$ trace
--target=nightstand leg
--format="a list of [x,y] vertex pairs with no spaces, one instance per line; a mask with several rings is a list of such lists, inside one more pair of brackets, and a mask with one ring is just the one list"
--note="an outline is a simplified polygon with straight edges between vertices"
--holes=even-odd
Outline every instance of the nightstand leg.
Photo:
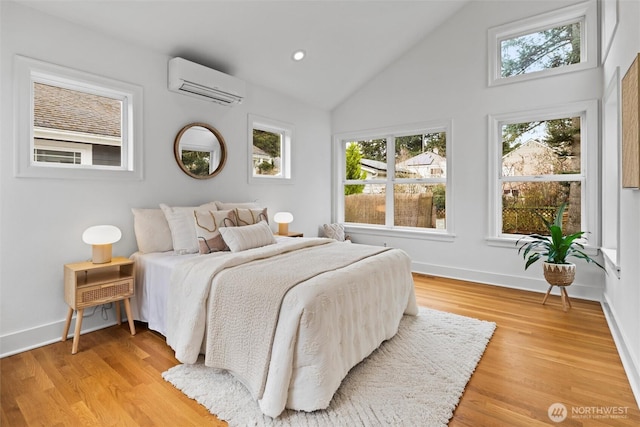
[[72,354],[76,354],[78,350],[79,339],[80,335],[81,327],[83,316],[84,309],[78,309],[76,319],[75,330],[73,340],[72,350]]
[[62,336],[62,340],[60,341],[66,341],[70,327],[71,322],[74,309],[70,307],[69,308],[66,319],[65,325]]
[[133,316],[132,315],[129,298],[125,298],[124,301],[125,309],[130,329],[131,334],[134,335],[136,334]]
[[115,307],[117,324],[120,325],[121,325],[122,322],[120,321],[122,320],[121,316],[121,312],[120,301],[115,301],[114,303]]

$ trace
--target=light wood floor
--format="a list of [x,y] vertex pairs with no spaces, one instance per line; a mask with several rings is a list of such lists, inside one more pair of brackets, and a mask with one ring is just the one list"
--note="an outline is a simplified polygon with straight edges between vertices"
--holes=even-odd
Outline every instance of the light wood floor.
[[[640,415],[599,304],[573,299],[573,307],[567,314],[562,311],[559,297],[551,297],[545,306],[540,305],[542,294],[533,293],[425,276],[415,276],[416,293],[420,305],[496,322],[498,326],[451,420],[450,426],[524,426],[547,425],[576,426],[640,426]],[[183,426],[226,425],[163,380],[159,374],[178,363],[163,338],[139,325],[137,335],[131,337],[126,324],[82,335],[78,354],[71,356],[71,339],[0,360],[1,370],[1,426],[71,426],[84,425],[107,426]],[[568,418],[560,424],[553,424],[547,416],[549,405],[557,402],[565,404],[569,412]],[[611,411],[613,407],[619,412],[626,411],[626,418],[587,417],[586,411]],[[571,412],[577,410],[583,418]]]

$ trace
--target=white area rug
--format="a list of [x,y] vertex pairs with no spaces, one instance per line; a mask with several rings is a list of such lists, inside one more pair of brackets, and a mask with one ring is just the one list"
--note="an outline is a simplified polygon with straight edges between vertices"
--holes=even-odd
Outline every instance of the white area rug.
[[246,389],[229,374],[205,367],[200,361],[194,365],[178,365],[163,373],[163,378],[231,426],[313,426],[446,426],[496,327],[494,323],[424,308],[420,308],[419,316],[403,316],[397,336],[384,343],[367,358],[351,370],[334,396],[329,408],[311,413],[286,410],[276,419],[264,416]]

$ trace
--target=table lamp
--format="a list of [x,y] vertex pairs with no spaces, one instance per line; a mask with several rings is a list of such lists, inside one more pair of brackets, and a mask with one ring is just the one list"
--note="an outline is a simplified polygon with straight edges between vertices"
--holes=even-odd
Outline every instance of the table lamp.
[[279,228],[278,229],[278,234],[284,236],[288,235],[288,224],[293,221],[293,215],[289,212],[277,212],[274,216],[274,222],[278,223]]
[[120,240],[122,235],[120,230],[116,227],[111,225],[98,225],[87,228],[82,235],[82,240],[87,244],[92,245],[92,262],[95,264],[101,264],[110,262],[112,258],[112,244]]

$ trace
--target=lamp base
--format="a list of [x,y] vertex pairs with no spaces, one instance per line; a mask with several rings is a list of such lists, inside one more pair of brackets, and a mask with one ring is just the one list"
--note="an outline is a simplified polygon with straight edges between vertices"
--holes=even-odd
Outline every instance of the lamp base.
[[278,234],[283,236],[287,236],[288,234],[288,223],[279,223],[278,226]]
[[112,258],[112,244],[105,244],[103,245],[92,245],[92,262],[95,264],[100,264],[107,263],[111,262]]

